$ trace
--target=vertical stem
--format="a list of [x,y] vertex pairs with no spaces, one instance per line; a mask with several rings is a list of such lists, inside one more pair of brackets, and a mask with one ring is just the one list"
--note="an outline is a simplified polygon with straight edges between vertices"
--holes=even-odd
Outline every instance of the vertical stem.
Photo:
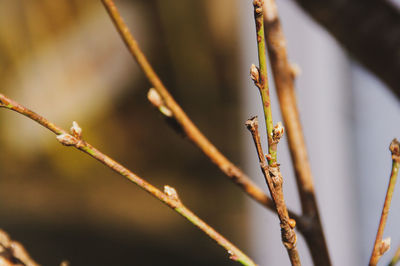
[[286,248],[292,265],[301,265],[299,255],[297,249],[297,237],[294,229],[296,222],[289,217],[282,189],[283,182],[283,178],[278,166],[273,167],[268,165],[264,156],[261,144],[258,128],[258,121],[256,116],[246,121],[246,126],[251,133],[253,138],[262,172],[266,180],[270,193],[275,204],[276,209],[280,222],[282,242],[285,247]]
[[392,168],[391,172],[390,179],[386,195],[384,204],[378,229],[374,245],[369,264],[371,266],[376,266],[381,256],[389,249],[390,245],[391,244],[386,241],[382,239],[390,207],[391,201],[399,170],[400,164],[400,143],[395,138],[390,145],[390,150],[392,154]]
[[270,157],[268,160],[269,165],[276,165],[277,161],[277,143],[274,142],[272,137],[273,135],[273,123],[269,90],[267,68],[266,47],[264,33],[263,6],[263,0],[254,0],[253,4],[254,6],[254,14],[256,27],[257,45],[258,49],[259,69],[259,80],[257,86],[259,88],[263,104],[263,107],[266,124],[268,143],[268,150]]
[[296,73],[287,58],[286,43],[281,24],[279,18],[277,8],[274,0],[266,0],[264,6],[264,12],[265,34],[268,45],[268,51],[274,78],[281,111],[287,135],[290,152],[294,167],[298,191],[300,196],[301,204],[304,218],[310,221],[308,225],[303,227],[299,225],[299,229],[303,234],[310,250],[314,264],[317,265],[331,265],[329,252],[327,246],[320,218],[315,194],[312,174],[308,156],[298,110],[294,85],[294,80]]

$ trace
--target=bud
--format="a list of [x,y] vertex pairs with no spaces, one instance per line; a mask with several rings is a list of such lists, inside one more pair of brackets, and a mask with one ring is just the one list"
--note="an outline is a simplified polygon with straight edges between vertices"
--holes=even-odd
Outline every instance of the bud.
[[179,198],[177,193],[175,189],[174,188],[167,185],[165,185],[164,188],[164,192],[169,198],[179,201]]
[[56,137],[58,141],[62,144],[66,146],[73,146],[77,144],[78,142],[78,140],[74,137],[69,134],[65,133],[62,133]]
[[290,218],[288,222],[290,227],[293,229],[294,229],[296,225],[296,221],[295,220]]
[[250,74],[251,78],[255,83],[259,83],[259,70],[253,63],[250,68]]
[[274,141],[279,141],[282,136],[283,136],[284,132],[284,128],[281,122],[278,122],[275,126],[272,132],[272,137]]
[[295,63],[290,63],[289,68],[290,66],[290,71],[293,78],[294,78],[300,75],[301,73],[301,68]]
[[167,107],[166,107],[162,98],[158,92],[153,88],[151,88],[148,93],[147,96],[149,101],[156,107],[157,107],[162,114],[168,117],[172,117],[172,111]]
[[393,139],[393,141],[391,143],[389,148],[392,154],[392,159],[400,163],[400,143],[397,139]]
[[381,241],[379,249],[380,254],[382,255],[387,251],[390,249],[391,242],[391,238],[389,237],[385,238],[385,239]]
[[150,88],[147,95],[148,99],[154,106],[158,108],[163,105],[163,102],[161,97],[157,91],[154,88]]
[[72,128],[71,126],[70,130],[73,136],[77,138],[81,138],[82,134],[82,130],[81,128],[76,121],[73,121],[72,124]]

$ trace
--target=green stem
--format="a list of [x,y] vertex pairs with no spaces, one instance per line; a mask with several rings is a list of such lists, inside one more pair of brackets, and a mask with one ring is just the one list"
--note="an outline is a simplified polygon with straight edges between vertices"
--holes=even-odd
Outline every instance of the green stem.
[[[166,189],[164,193],[114,160],[101,152],[81,138],[80,133],[78,135],[72,130],[72,135],[61,128],[50,122],[45,118],[14,101],[0,94],[0,107],[7,108],[30,118],[57,135],[57,139],[63,144],[67,146],[73,146],[91,156],[119,174],[125,177],[174,210],[188,220],[221,246],[227,250],[230,255],[230,259],[237,261],[245,265],[256,265],[250,258],[239,249],[188,209],[185,206],[178,197],[174,189],[172,189],[175,193],[169,194]],[[81,132],[80,127],[79,132]]]
[[388,266],[395,266],[400,260],[400,246],[399,246],[396,252]]
[[266,45],[264,32],[263,7],[263,0],[254,0],[253,4],[254,6],[254,14],[256,26],[256,33],[258,50],[259,70],[260,75],[259,76],[258,86],[259,88],[262,100],[267,132],[268,144],[268,150],[270,157],[268,160],[269,165],[276,165],[277,161],[277,143],[273,139],[273,121],[272,116],[270,96],[269,89],[267,68]]

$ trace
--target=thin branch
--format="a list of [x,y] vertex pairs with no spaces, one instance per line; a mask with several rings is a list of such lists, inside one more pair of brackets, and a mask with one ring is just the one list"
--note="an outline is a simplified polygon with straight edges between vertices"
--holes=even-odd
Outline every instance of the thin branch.
[[250,71],[251,77],[260,92],[262,100],[264,112],[264,116],[266,124],[268,144],[268,153],[264,158],[258,130],[258,119],[255,117],[246,121],[246,125],[252,135],[257,151],[261,168],[265,178],[279,218],[280,222],[282,241],[287,250],[292,265],[301,265],[299,256],[296,245],[297,243],[297,236],[293,229],[296,223],[294,219],[290,219],[284,199],[283,191],[282,187],[283,183],[283,178],[277,162],[277,145],[280,139],[283,135],[284,129],[280,121],[274,128],[273,123],[269,90],[267,68],[266,47],[264,31],[263,6],[263,0],[253,0],[258,52],[259,68],[252,65]]
[[253,4],[254,6],[254,15],[256,27],[256,32],[258,52],[259,68],[256,68],[253,64],[250,69],[251,77],[255,84],[259,89],[261,96],[263,104],[264,116],[266,124],[268,145],[268,149],[270,157],[268,160],[269,165],[275,165],[277,162],[277,143],[274,142],[272,138],[273,136],[273,123],[270,98],[269,91],[268,76],[267,71],[267,60],[265,51],[266,47],[264,34],[263,9],[263,0],[254,0]]
[[296,224],[295,220],[289,218],[287,208],[284,200],[283,189],[282,190],[283,179],[278,166],[272,167],[268,165],[263,153],[258,128],[258,121],[256,116],[246,121],[246,126],[251,133],[256,147],[261,169],[265,178],[279,217],[282,237],[282,241],[288,252],[292,265],[301,265],[299,256],[296,245],[297,241],[297,237],[295,231],[293,230]]
[[288,62],[286,47],[286,42],[278,15],[277,7],[274,0],[266,0],[264,6],[264,12],[265,34],[267,41],[267,46],[281,111],[287,134],[290,152],[294,167],[296,179],[304,218],[310,221],[306,228],[302,228],[303,224],[299,224],[299,228],[303,233],[310,250],[315,265],[331,265],[330,258],[320,218],[314,190],[313,178],[312,175],[303,133],[296,101],[296,96],[294,88],[294,80],[297,70]]
[[37,122],[57,135],[57,140],[65,146],[72,146],[82,151],[96,159],[119,174],[125,177],[180,214],[205,233],[212,239],[228,251],[232,260],[237,261],[245,265],[256,265],[250,258],[230,242],[203,221],[188,209],[180,200],[174,188],[167,186],[164,187],[164,193],[120,164],[101,152],[91,145],[82,139],[82,129],[74,121],[70,134],[61,128],[50,122],[46,119],[16,102],[0,94],[0,106],[17,112]]
[[38,264],[32,259],[22,244],[16,241],[11,240],[7,233],[0,229],[0,265],[9,266],[15,265],[38,266]]
[[369,264],[371,266],[376,266],[380,258],[390,247],[390,238],[383,240],[382,239],[390,207],[391,201],[399,170],[400,164],[400,142],[394,139],[391,143],[389,148],[392,154],[392,168],[388,187],[382,212],[380,221],[374,245]]
[[[271,199],[255,184],[251,181],[249,177],[230,161],[205,137],[177,103],[154,71],[129,29],[123,20],[117,8],[112,0],[102,0],[103,3],[115,26],[128,49],[154,88],[154,92],[156,92],[162,103],[163,109],[160,109],[161,112],[169,117],[173,117],[183,130],[188,139],[196,146],[215,164],[219,167],[221,171],[225,174],[235,183],[240,187],[252,198],[271,210],[274,210],[273,203]],[[298,216],[294,213],[289,211],[292,216]]]
[[396,252],[388,266],[395,266],[400,260],[400,245],[397,250],[396,251]]

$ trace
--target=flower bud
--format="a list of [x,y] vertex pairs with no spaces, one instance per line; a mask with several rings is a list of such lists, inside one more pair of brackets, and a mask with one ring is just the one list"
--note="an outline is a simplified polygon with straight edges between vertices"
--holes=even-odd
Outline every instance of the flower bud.
[[250,68],[250,75],[252,80],[256,83],[260,82],[259,81],[259,70],[253,63]]
[[81,128],[76,121],[73,121],[72,124],[72,128],[71,126],[70,130],[73,136],[77,138],[81,138],[82,134],[82,130]]
[[69,134],[65,133],[62,133],[56,137],[58,141],[62,144],[66,146],[73,146],[77,144],[78,142],[78,140],[74,137]]

